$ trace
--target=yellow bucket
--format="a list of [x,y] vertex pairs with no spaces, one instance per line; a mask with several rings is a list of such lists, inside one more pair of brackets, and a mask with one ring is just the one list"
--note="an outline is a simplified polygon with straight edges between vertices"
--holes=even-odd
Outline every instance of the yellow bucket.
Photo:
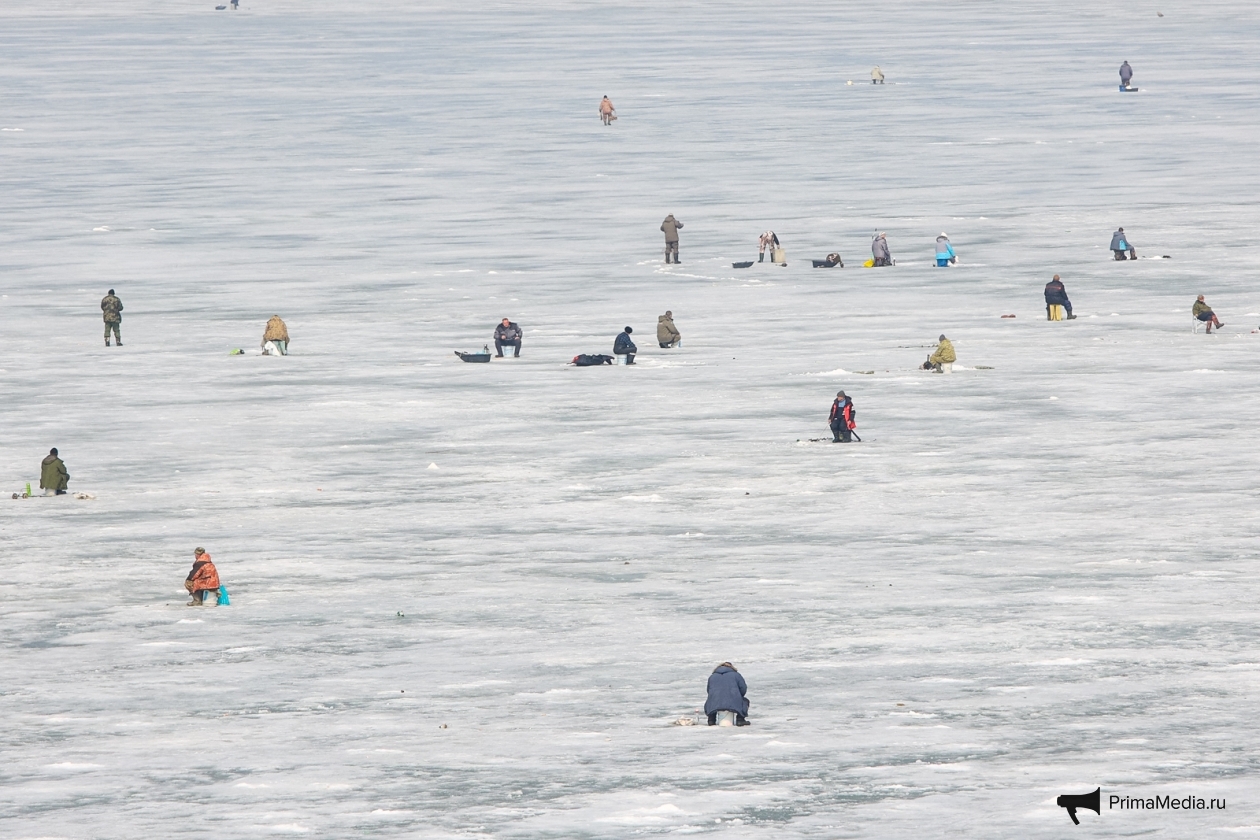
[[874,267],[874,258],[866,260],[863,264],[863,267]]
[[1049,320],[1054,321],[1060,321],[1064,320],[1065,310],[1062,305],[1049,305]]

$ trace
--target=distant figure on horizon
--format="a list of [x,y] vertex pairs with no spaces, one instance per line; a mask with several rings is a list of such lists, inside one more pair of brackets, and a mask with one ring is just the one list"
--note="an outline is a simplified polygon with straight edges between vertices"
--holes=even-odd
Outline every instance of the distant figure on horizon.
[[280,356],[287,355],[287,346],[289,339],[286,324],[278,315],[274,315],[268,321],[261,344],[265,354],[271,355],[267,346],[270,342]]
[[758,263],[763,262],[767,247],[771,252],[773,262],[773,251],[781,246],[776,234],[772,231],[768,230],[759,236],[759,256]]
[[1044,291],[1048,320],[1053,320],[1051,313],[1051,306],[1062,306],[1066,312],[1066,318],[1070,320],[1077,318],[1072,312],[1072,305],[1067,295],[1064,285],[1061,281],[1059,275],[1055,274],[1050,282],[1046,284]]
[[1211,334],[1213,326],[1219,329],[1224,326],[1217,318],[1211,308],[1205,302],[1204,295],[1199,295],[1192,309],[1193,316],[1200,321],[1206,323],[1206,330],[1207,334]]
[[1122,261],[1126,260],[1126,251],[1128,254],[1127,259],[1136,260],[1137,256],[1134,248],[1127,240],[1123,227],[1120,227],[1113,235],[1109,248],[1113,251],[1115,260]]
[[704,709],[707,716],[709,725],[738,726],[750,725],[746,719],[749,708],[749,702],[746,697],[747,687],[746,682],[730,662],[722,662],[711,674],[707,683],[707,697]]
[[665,235],[665,263],[670,264],[672,254],[674,264],[679,264],[679,238],[678,231],[684,226],[682,222],[676,220],[673,214],[669,214],[662,223],[660,229]]
[[673,320],[672,311],[666,311],[663,315],[658,317],[657,338],[659,346],[664,349],[680,346],[681,342],[681,336],[675,325]]
[[1126,88],[1130,87],[1130,82],[1133,75],[1133,71],[1126,59],[1120,67],[1119,72],[1122,86]]
[[40,488],[45,490],[45,496],[64,495],[67,491],[69,475],[64,463],[59,457],[57,448],[52,448],[49,455],[44,458],[41,464],[41,473]]
[[872,84],[884,84],[885,76],[878,65],[871,70]]
[[606,126],[611,125],[611,122],[617,119],[615,112],[615,108],[609,97],[605,95],[602,100],[599,106],[599,111],[602,121]]
[[947,235],[943,231],[936,239],[936,247],[935,251],[936,263],[937,267],[946,267],[951,264],[956,262],[956,255]]
[[873,237],[871,246],[874,266],[889,266],[893,264],[888,244],[886,240],[886,233],[882,232],[877,232]]
[[115,294],[115,289],[109,289],[107,295],[102,300],[100,306],[103,314],[105,347],[109,347],[111,330],[118,346],[122,346],[120,331],[121,313],[124,307],[120,300]]

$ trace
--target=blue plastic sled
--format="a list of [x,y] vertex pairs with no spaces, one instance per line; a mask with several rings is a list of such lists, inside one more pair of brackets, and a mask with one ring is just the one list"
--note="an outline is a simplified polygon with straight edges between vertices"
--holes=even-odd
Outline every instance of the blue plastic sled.
[[217,603],[218,606],[226,606],[230,605],[230,601],[227,589],[221,584],[219,588],[219,593]]

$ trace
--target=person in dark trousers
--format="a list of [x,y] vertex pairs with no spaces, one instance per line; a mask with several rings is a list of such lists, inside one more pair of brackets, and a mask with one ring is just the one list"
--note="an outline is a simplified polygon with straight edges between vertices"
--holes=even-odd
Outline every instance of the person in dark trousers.
[[1206,333],[1211,334],[1213,326],[1219,329],[1224,326],[1218,319],[1211,308],[1205,303],[1205,299],[1203,295],[1199,295],[1192,309],[1193,316],[1200,321],[1206,323]]
[[115,290],[111,288],[102,300],[100,306],[103,314],[105,346],[109,347],[111,330],[118,346],[122,346],[120,331],[121,313],[124,307],[120,300],[115,294]]
[[892,260],[885,232],[877,232],[872,239],[872,248],[873,262],[874,266],[888,266],[892,265]]
[[514,357],[519,358],[520,354],[523,332],[516,323],[505,317],[496,328],[494,335],[497,357],[503,358],[504,347],[514,347]]
[[660,228],[665,236],[665,263],[670,264],[672,254],[674,264],[679,264],[679,238],[678,231],[685,226],[670,214],[665,219]]
[[615,355],[619,356],[623,355],[627,357],[627,364],[630,365],[634,364],[634,356],[637,352],[637,347],[631,338],[632,329],[630,326],[626,326],[623,331],[616,337],[613,350]]
[[833,434],[833,442],[852,442],[853,431],[856,427],[856,412],[852,399],[848,398],[844,391],[839,391],[832,405],[829,417],[829,424]]
[[69,475],[64,463],[59,457],[57,448],[52,448],[49,455],[44,458],[41,464],[41,473],[40,488],[45,490],[45,496],[62,495],[67,493]]
[[745,681],[730,662],[722,662],[710,675],[707,685],[707,697],[704,710],[708,718],[708,725],[717,725],[719,713],[728,712],[734,714],[736,727],[749,725],[747,718],[749,703],[746,697],[747,686]]
[[1126,251],[1128,254],[1127,259],[1137,260],[1137,256],[1134,248],[1127,240],[1123,227],[1120,227],[1113,235],[1110,245],[1110,248],[1113,252],[1115,260],[1122,261],[1126,260]]
[[1050,319],[1050,306],[1059,305],[1064,307],[1067,319],[1075,319],[1076,317],[1072,312],[1072,306],[1060,277],[1056,274],[1045,287],[1044,294],[1047,310],[1047,318]]
[[1133,71],[1126,59],[1120,67],[1119,72],[1122,86],[1128,88],[1133,75]]

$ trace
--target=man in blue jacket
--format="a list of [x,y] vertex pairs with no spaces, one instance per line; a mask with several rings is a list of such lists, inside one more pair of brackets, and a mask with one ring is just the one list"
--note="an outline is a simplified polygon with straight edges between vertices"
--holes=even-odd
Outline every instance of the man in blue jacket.
[[1113,251],[1115,260],[1121,261],[1126,260],[1126,251],[1128,254],[1127,259],[1136,260],[1137,258],[1135,250],[1127,240],[1123,227],[1120,227],[1113,235],[1109,248]]
[[1072,313],[1072,306],[1060,277],[1056,274],[1050,282],[1045,286],[1044,295],[1047,308],[1047,317],[1050,318],[1050,306],[1055,305],[1064,306],[1068,320],[1077,318]]
[[746,718],[750,703],[745,697],[747,688],[744,678],[739,674],[730,662],[722,662],[713,672],[708,679],[705,709],[709,725],[717,725],[717,716],[719,712],[731,712],[735,714],[735,726],[749,726]]
[[627,364],[634,364],[634,356],[637,352],[637,347],[632,340],[630,335],[633,331],[630,326],[626,326],[623,331],[616,337],[614,345],[614,355],[623,355],[627,357]]

